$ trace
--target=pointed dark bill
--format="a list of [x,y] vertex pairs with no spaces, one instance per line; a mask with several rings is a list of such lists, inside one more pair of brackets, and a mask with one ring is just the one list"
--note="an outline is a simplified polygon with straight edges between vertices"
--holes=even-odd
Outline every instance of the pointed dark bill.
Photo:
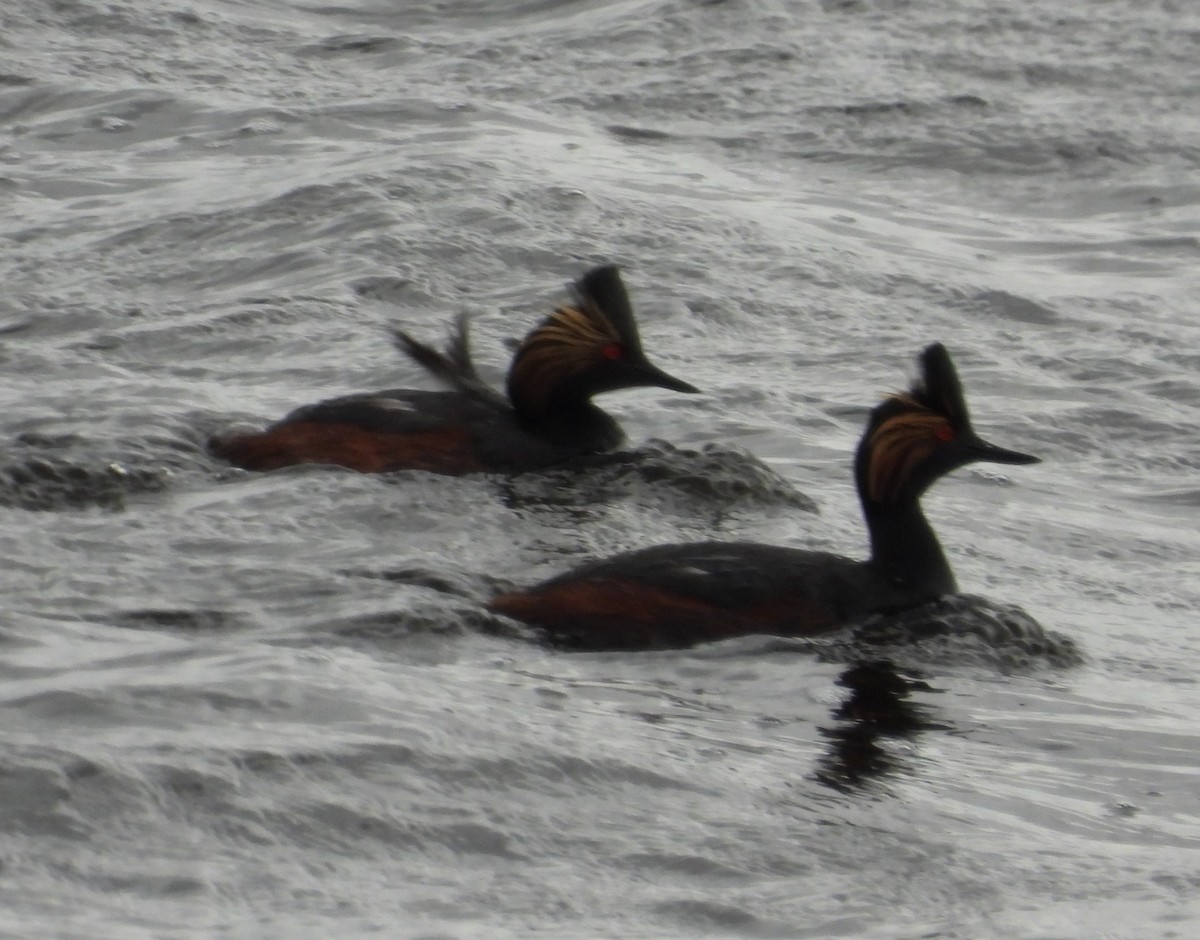
[[648,362],[638,364],[637,370],[645,385],[665,388],[674,391],[686,393],[701,393],[700,389],[682,380],[676,378]]
[[976,460],[1012,465],[1026,465],[1040,463],[1042,458],[998,446],[984,440],[977,438],[973,443],[973,455]]

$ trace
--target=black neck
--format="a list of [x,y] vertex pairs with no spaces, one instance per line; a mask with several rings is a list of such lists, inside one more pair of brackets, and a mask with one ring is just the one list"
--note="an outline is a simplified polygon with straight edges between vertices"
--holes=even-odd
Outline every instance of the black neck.
[[624,433],[615,420],[586,397],[571,394],[565,391],[554,396],[548,407],[540,409],[531,408],[509,392],[518,421],[524,429],[552,443],[590,451],[608,450],[621,444],[625,439]]
[[870,537],[871,551],[870,565],[885,579],[890,587],[901,595],[912,595],[917,599],[955,593],[957,589],[956,581],[933,529],[925,517],[917,498],[905,498],[893,504],[879,504],[864,497],[862,501],[863,513]]

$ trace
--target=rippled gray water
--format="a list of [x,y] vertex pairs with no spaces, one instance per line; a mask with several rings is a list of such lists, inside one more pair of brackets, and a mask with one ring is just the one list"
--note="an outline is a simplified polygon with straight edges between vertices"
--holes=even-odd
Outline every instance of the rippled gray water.
[[[0,627],[0,932],[11,937],[521,937],[1186,938],[1200,934],[1199,684],[1200,328],[1197,323],[1200,198],[1200,12],[1184,2],[943,3],[632,0],[306,4],[257,0],[37,0],[3,5],[0,65],[0,554],[5,606]],[[679,653],[570,655],[547,650],[484,614],[485,598],[598,554],[664,541],[729,537],[857,553],[866,551],[848,464],[868,406],[912,376],[916,352],[938,339],[955,354],[980,431],[999,443],[1040,454],[1041,466],[957,473],[925,500],[968,597],[817,643],[753,638]],[[388,345],[388,322],[433,340],[467,309],[487,376],[500,381],[511,336],[521,336],[589,263],[621,263],[653,359],[707,394],[625,393],[605,400],[631,434],[631,452],[584,468],[510,479],[401,473],[376,478],[312,467],[255,476],[218,465],[203,449],[209,435],[339,393],[422,382]]]

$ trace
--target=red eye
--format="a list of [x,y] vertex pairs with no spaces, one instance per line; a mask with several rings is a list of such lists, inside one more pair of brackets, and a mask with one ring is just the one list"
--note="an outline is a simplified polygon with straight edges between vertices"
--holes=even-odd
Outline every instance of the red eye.
[[954,440],[957,434],[954,428],[949,423],[939,424],[935,429],[934,433],[938,440],[944,442],[948,442]]
[[618,342],[611,342],[601,347],[600,351],[603,358],[610,360],[616,360],[621,359],[624,355],[625,350],[622,344]]

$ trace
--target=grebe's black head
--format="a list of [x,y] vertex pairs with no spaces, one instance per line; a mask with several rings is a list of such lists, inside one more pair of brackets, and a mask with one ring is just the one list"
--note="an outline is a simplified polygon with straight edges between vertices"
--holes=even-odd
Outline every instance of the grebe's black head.
[[695,394],[699,389],[670,375],[650,363],[644,355],[633,311],[616,265],[607,265],[590,270],[574,284],[575,302],[560,306],[524,338],[515,355],[507,377],[509,398],[517,408],[536,415],[553,411],[557,401],[579,402],[599,393],[634,387],[658,387]]
[[1039,458],[991,444],[978,436],[972,428],[962,388],[949,353],[939,342],[926,347],[921,356],[922,376],[908,392],[891,396],[873,410],[858,449],[855,474],[864,505],[887,506],[915,500],[938,478],[960,467],[980,461],[1017,465],[1039,463]]

